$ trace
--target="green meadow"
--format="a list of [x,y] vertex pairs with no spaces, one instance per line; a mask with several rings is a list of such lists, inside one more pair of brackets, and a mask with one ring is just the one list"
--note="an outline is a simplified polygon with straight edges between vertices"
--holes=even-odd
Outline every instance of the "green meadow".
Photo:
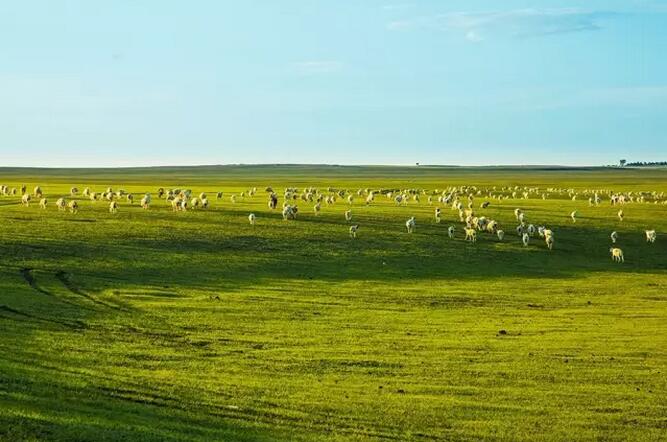
[[[667,440],[667,204],[632,202],[624,205],[625,221],[619,221],[606,193],[599,207],[589,207],[585,190],[667,193],[667,170],[506,168],[281,166],[213,166],[207,167],[112,169],[0,169],[0,183],[12,187],[40,185],[50,203],[44,211],[35,199],[25,208],[18,196],[0,196],[0,440],[289,441],[397,440],[568,441]],[[539,198],[498,200],[476,195],[475,212],[498,221],[506,234],[505,240],[480,232],[476,244],[464,241],[462,223],[449,205],[412,201],[400,206],[380,194],[367,206],[357,189],[444,189],[451,186],[560,188],[583,193],[574,201],[562,192]],[[351,207],[343,197],[316,216],[310,203],[298,200],[298,219],[284,222],[279,209],[269,210],[266,186],[272,186],[282,202],[285,187],[348,190],[356,195]],[[133,206],[121,198],[118,213],[109,214],[108,203],[79,197],[80,212],[58,211],[53,203],[73,186],[101,192],[110,187],[135,194]],[[210,208],[176,213],[157,193],[158,187],[190,189],[208,194]],[[556,243],[551,252],[537,235],[525,248],[516,233],[515,207],[523,209],[529,222],[553,229]],[[612,262],[610,232],[617,231],[626,262]],[[352,240],[343,213],[350,208],[359,234]],[[154,195],[150,210],[140,209],[138,201],[146,191]],[[645,242],[645,229],[655,229],[659,234],[654,245]],[[230,202],[230,197],[254,187],[258,193]],[[404,222],[414,215],[417,231],[408,235]],[[442,207],[442,223],[435,224],[433,212]],[[453,240],[446,233],[450,224],[457,228]],[[248,223],[248,213],[257,215],[256,226]],[[486,210],[477,208],[484,199],[492,202]],[[574,209],[579,213],[576,224],[568,217]]]

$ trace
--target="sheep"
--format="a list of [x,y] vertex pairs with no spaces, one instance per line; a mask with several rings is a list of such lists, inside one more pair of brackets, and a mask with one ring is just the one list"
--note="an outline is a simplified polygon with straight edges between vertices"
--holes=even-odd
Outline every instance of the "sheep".
[[480,208],[485,209],[489,207],[490,203],[489,201],[483,201],[485,202],[481,203]]
[[536,232],[535,226],[533,224],[529,224],[527,227],[527,232],[530,236],[534,236]]
[[187,199],[182,199],[179,203],[179,210],[182,211],[187,211],[188,207],[188,203]]
[[553,250],[554,240],[553,236],[546,236],[545,239],[546,244],[549,250]]
[[24,195],[26,193],[27,187],[24,183],[21,187],[21,195]]
[[349,229],[349,234],[351,238],[356,238],[357,231],[359,227],[358,225],[351,225]]
[[24,206],[29,207],[31,198],[30,194],[27,193],[22,196],[21,201]]
[[524,247],[528,246],[529,244],[530,239],[530,235],[527,233],[523,233],[522,238],[522,242]]
[[504,235],[504,231],[502,230],[497,230],[496,234],[497,234],[498,239],[501,241],[503,241]]
[[466,226],[465,231],[465,240],[468,241],[475,243],[477,238],[477,231],[473,228],[467,228]]
[[118,207],[118,203],[115,201],[111,201],[109,205],[109,211],[112,215],[113,214],[117,213]]
[[203,193],[200,193],[199,198],[201,200],[207,199],[207,196],[205,192],[201,192]]
[[230,198],[230,201],[235,204],[236,202],[236,195],[232,195]]
[[285,205],[282,212],[283,218],[283,220],[292,220],[296,219],[297,211],[298,213],[298,208],[295,206]]
[[161,187],[160,187],[157,192],[159,200],[160,199],[165,195],[165,189]]
[[68,203],[68,207],[70,211],[70,212],[74,214],[78,212],[78,208],[79,208],[77,201],[73,200],[72,200]]
[[216,200],[217,198],[219,200],[223,198],[223,192],[217,192],[216,195]]
[[576,210],[572,212],[571,211],[570,218],[571,218],[573,223],[576,223],[577,212]]
[[193,197],[190,204],[193,210],[199,208],[200,204],[200,200],[196,197]]
[[654,243],[657,237],[656,230],[647,230],[645,231],[646,241],[648,243]]
[[624,217],[624,213],[622,209],[620,209],[617,214],[618,217],[621,222],[623,221]]
[[351,194],[347,197],[347,201],[349,205],[352,205],[354,200],[354,198],[352,194]]
[[609,249],[611,256],[612,260],[616,262],[624,262],[624,258],[623,251],[619,248],[611,248]]
[[276,195],[273,193],[271,193],[269,199],[269,203],[268,201],[269,208],[273,210],[277,208],[278,200],[277,195]]
[[[40,186],[35,186],[33,193],[33,196],[37,198],[40,198],[44,195]],[[23,188],[22,187],[22,191],[25,192]]]
[[209,205],[209,201],[208,198],[204,197],[206,198],[200,199],[200,202],[202,209],[208,209]]
[[316,203],[313,208],[316,217],[320,213],[321,209],[321,205],[320,203]]
[[133,204],[134,198],[132,194],[127,194],[126,197],[127,201],[129,204]]
[[617,241],[618,237],[618,235],[616,231],[613,231],[610,236],[612,242],[614,245]]
[[344,212],[345,220],[348,222],[352,221],[352,211],[350,210],[348,210]]
[[450,239],[454,237],[454,234],[455,230],[454,226],[449,226],[447,230],[448,236]]
[[62,211],[66,209],[66,203],[65,199],[61,197],[56,202],[56,207],[60,210]]
[[149,209],[150,204],[151,202],[151,198],[150,194],[146,194],[141,200],[140,203],[141,207],[145,210]]
[[72,187],[70,190],[70,195],[72,196],[76,196],[78,194],[79,190],[77,187]]
[[441,221],[441,210],[440,208],[436,208],[435,211],[435,222],[439,224]]
[[40,204],[40,208],[45,209],[47,208],[47,200],[46,198],[42,198],[40,201],[39,206]]
[[406,221],[405,226],[406,224],[407,233],[411,233],[410,234],[414,232],[416,225],[415,219],[416,218],[412,217],[410,219]]
[[254,226],[256,221],[256,217],[254,213],[250,213],[248,216],[249,223]]

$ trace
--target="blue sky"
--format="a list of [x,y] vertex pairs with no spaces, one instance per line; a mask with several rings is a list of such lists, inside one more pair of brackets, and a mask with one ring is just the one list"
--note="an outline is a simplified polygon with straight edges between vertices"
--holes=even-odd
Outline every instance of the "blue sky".
[[631,160],[667,160],[667,1],[420,1],[330,0],[169,1],[23,0],[0,2],[0,165],[87,166],[255,163],[432,164],[608,164],[622,157]]

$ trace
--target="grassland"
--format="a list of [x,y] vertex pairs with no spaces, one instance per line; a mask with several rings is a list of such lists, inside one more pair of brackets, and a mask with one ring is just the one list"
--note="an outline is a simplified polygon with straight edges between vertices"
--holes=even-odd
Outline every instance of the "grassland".
[[[149,212],[123,202],[117,215],[108,214],[107,204],[83,201],[77,215],[19,205],[19,197],[0,197],[0,440],[141,440],[145,441],[218,440],[666,440],[667,424],[667,205],[627,204],[622,224],[607,201],[597,208],[563,198],[496,201],[485,211],[509,232],[505,242],[484,234],[475,245],[447,237],[445,227],[455,222],[455,213],[444,207],[442,225],[433,223],[433,207],[424,202],[400,207],[381,197],[369,208],[357,201],[352,208],[360,237],[351,241],[343,214],[348,204],[325,206],[317,218],[304,203],[298,221],[287,222],[267,208],[264,192],[232,204],[227,197],[253,186],[343,188],[415,187],[431,189],[463,184],[485,187],[509,185],[667,192],[667,170],[576,170],[265,166],[103,170],[0,169],[0,185],[41,185],[50,201],[67,194],[72,185],[102,190],[108,186],[139,194],[165,186],[226,194],[208,210],[176,213],[156,198]],[[514,233],[514,207],[525,209],[531,221],[554,228],[557,246],[550,253],[539,240],[524,248]],[[615,265],[608,254],[610,231],[617,230],[627,262]],[[659,230],[658,242],[647,246],[642,235],[645,227]],[[415,235],[404,233],[404,221],[414,215],[418,221]],[[254,228],[246,221],[249,212],[258,214]],[[573,225],[567,214],[576,209],[580,220]]]

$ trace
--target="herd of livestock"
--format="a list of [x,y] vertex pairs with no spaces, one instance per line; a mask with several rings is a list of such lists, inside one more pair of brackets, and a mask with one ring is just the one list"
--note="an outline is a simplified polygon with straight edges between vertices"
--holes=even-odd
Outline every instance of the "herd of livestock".
[[[440,224],[442,219],[442,210],[439,206],[451,207],[457,214],[462,226],[466,241],[476,243],[478,232],[486,232],[496,236],[502,242],[506,234],[496,220],[490,219],[482,214],[492,201],[531,199],[566,198],[574,201],[580,198],[587,199],[589,206],[598,206],[604,202],[618,208],[617,215],[620,222],[624,220],[623,206],[627,204],[667,204],[665,192],[629,192],[621,193],[610,190],[585,190],[527,187],[503,187],[479,188],[475,186],[460,186],[427,191],[423,189],[360,189],[353,191],[329,187],[321,190],[314,187],[301,189],[289,187],[283,190],[282,216],[285,221],[297,219],[299,201],[312,205],[315,216],[320,213],[323,204],[332,205],[341,199],[351,207],[357,199],[366,205],[372,205],[379,198],[385,198],[400,206],[425,201],[430,205],[440,205],[434,209],[434,222]],[[134,195],[121,189],[115,190],[109,187],[104,192],[96,192],[87,187],[81,191],[76,187],[71,187],[69,197],[59,197],[54,204],[58,210],[77,213],[79,209],[78,197],[95,201],[106,201],[112,214],[117,213],[121,200],[133,205],[135,200]],[[206,192],[195,197],[190,189],[171,189],[159,188],[156,194],[158,199],[166,201],[174,211],[184,211],[208,208],[210,203]],[[550,250],[554,247],[555,239],[553,231],[545,226],[537,226],[528,222],[526,213],[518,207],[513,211],[517,222],[516,233],[526,247],[533,236],[539,236]],[[27,207],[35,200],[43,210],[50,204],[40,186],[35,186],[30,193],[25,184],[19,188],[0,185],[0,196],[11,197],[20,195],[20,203]],[[624,262],[623,250],[615,245],[619,236],[615,231],[610,234],[612,246],[609,250],[613,261]],[[279,195],[270,187],[264,188],[270,210],[277,210],[279,206]],[[257,195],[257,187],[230,196],[231,203]],[[149,209],[153,201],[151,193],[141,195],[139,203],[143,209]],[[645,239],[649,243],[655,243],[657,236],[656,230],[644,230]],[[417,227],[415,217],[410,217],[405,224],[408,233],[413,233]],[[356,238],[359,225],[353,224],[349,226],[349,237]],[[352,209],[347,209],[344,214],[347,223],[352,223]],[[456,228],[451,224],[446,231],[450,238],[454,237]],[[253,212],[248,215],[249,224],[255,225],[257,217]],[[578,213],[575,209],[569,215],[573,223],[577,222]],[[224,198],[223,192],[215,192],[216,201]],[[482,203],[476,204],[476,199],[481,199]]]

